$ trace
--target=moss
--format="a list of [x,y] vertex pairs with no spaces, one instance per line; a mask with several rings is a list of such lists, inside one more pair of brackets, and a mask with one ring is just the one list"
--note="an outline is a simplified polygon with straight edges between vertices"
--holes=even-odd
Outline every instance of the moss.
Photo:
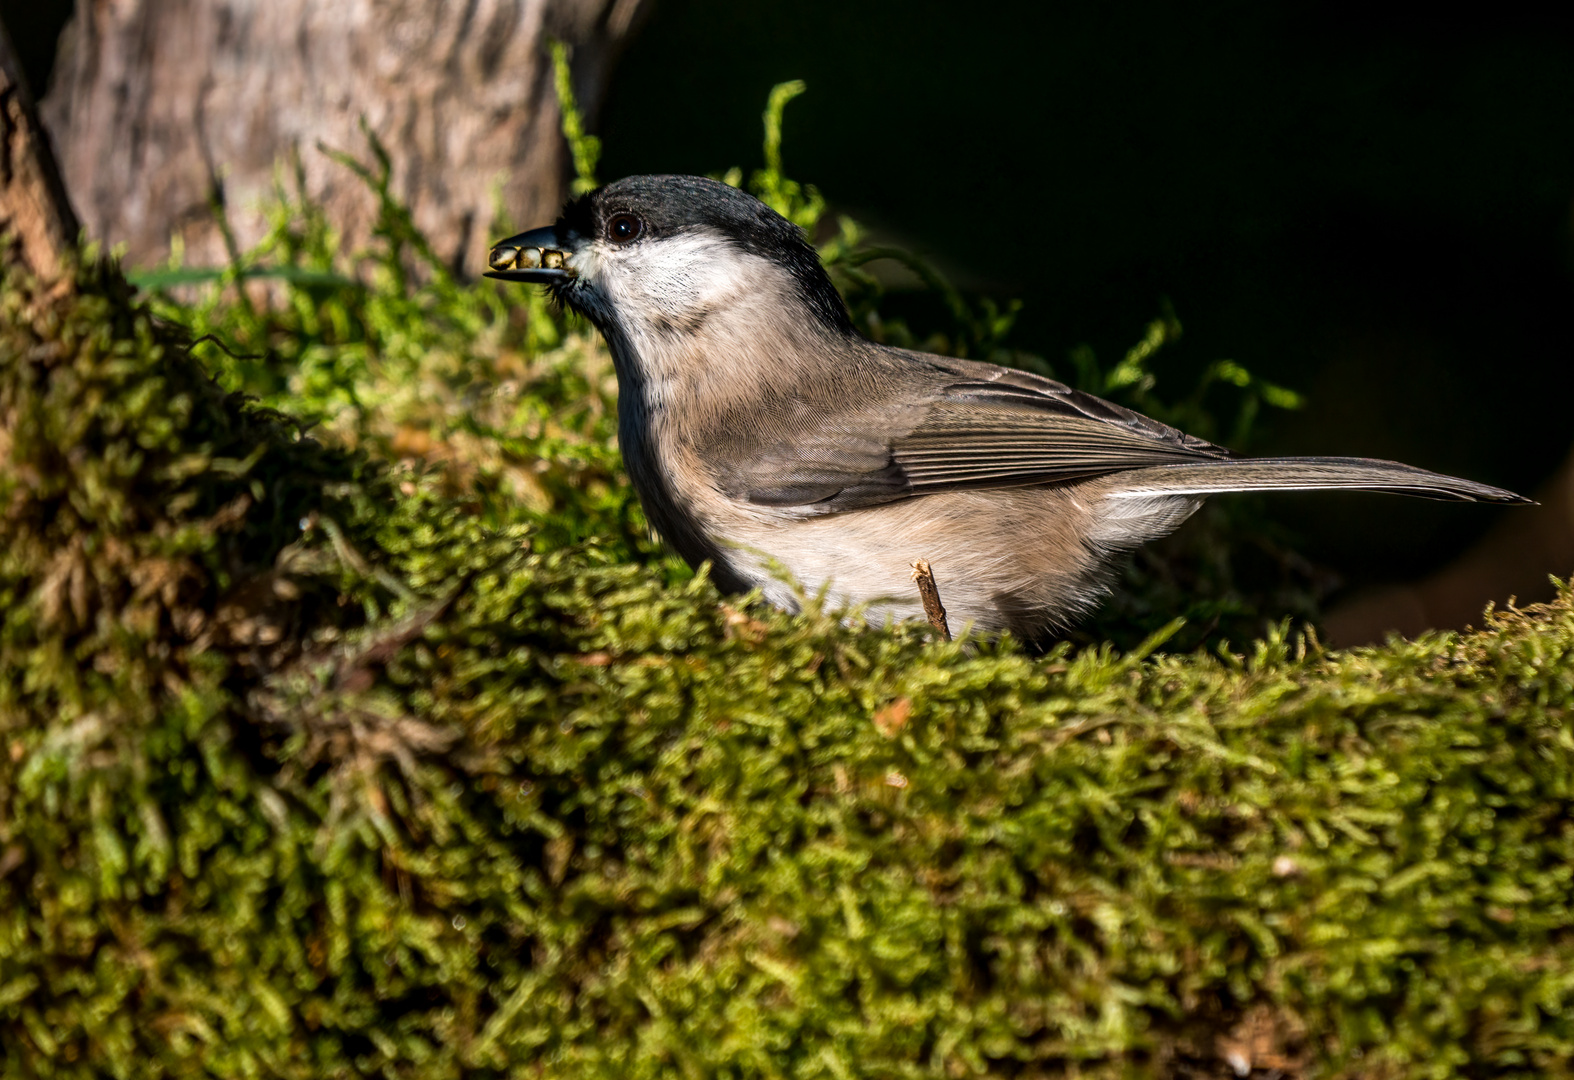
[[[617,469],[604,355],[583,331],[542,308],[511,309],[490,289],[396,271],[418,246],[390,210],[390,252],[357,268],[328,262],[242,304],[243,266],[206,299],[146,307],[110,269],[85,269],[74,293],[45,298],[14,277],[0,287],[0,1052],[7,1075],[793,1076],[1156,1075],[1567,1076],[1573,1055],[1574,600],[1492,616],[1484,630],[1335,654],[1282,623],[1245,649],[1163,653],[1166,629],[1124,652],[1104,643],[1029,655],[1009,641],[939,643],[922,627],[860,628],[808,598],[798,617],[723,598],[652,545]],[[297,205],[272,239],[298,269],[323,254]],[[322,420],[318,432],[210,380],[203,367]],[[218,329],[233,357],[192,338]],[[1152,620],[1176,613],[1147,593]]]
[[9,1068],[32,1074],[454,1072],[532,1066],[545,1075],[868,1075],[1173,1068],[1244,1052],[1283,1066],[1414,1075],[1547,1074],[1573,1054],[1570,918],[1574,601],[1495,618],[1487,631],[1334,655],[1281,631],[1241,655],[1124,655],[1102,647],[1029,658],[1007,643],[938,644],[916,629],[858,630],[815,608],[797,618],[722,602],[702,575],[683,584],[602,544],[540,544],[531,521],[488,522],[437,473],[395,481],[208,381],[177,334],[162,329],[106,273],[52,304],[9,283],[0,382],[4,423],[0,803],[0,1034]]

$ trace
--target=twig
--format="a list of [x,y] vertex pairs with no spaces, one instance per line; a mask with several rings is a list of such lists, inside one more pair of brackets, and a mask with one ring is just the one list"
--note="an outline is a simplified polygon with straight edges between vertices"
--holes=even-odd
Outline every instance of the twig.
[[944,641],[953,640],[947,621],[946,612],[942,604],[934,576],[928,561],[920,559],[911,564],[913,569],[911,577],[917,585],[928,621],[941,635]]
[[240,360],[261,360],[265,358],[262,354],[239,354],[230,349],[221,339],[210,333],[201,336],[191,341],[188,348],[193,350],[198,344],[209,343],[214,345],[233,359]]
[[459,595],[468,578],[462,578],[444,594],[424,608],[413,613],[400,622],[376,633],[351,655],[343,657],[334,675],[334,688],[362,692],[372,685],[375,677],[369,668],[373,665],[385,665],[406,645],[420,636],[431,623],[444,615]]

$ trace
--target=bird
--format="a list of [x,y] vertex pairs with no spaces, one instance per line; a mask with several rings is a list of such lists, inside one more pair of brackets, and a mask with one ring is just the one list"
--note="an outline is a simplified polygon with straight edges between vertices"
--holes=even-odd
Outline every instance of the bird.
[[892,347],[863,338],[804,231],[743,190],[700,176],[644,175],[625,178],[570,200],[554,223],[499,241],[489,252],[487,277],[547,285],[557,301],[589,319],[610,348],[618,383],[618,439],[625,467],[652,528],[695,569],[707,562],[722,592],[758,594],[779,607],[797,611],[807,596],[824,595],[875,623],[923,618],[922,598],[912,584],[914,563],[926,560],[952,619],[982,634],[1006,632],[1031,641],[1062,632],[1099,606],[1131,551],[1176,529],[1212,494],[1264,490],[1364,489],[1446,500],[1529,503],[1510,491],[1393,462],[1351,457],[1245,457],[1109,401],[1036,374],[983,362]]

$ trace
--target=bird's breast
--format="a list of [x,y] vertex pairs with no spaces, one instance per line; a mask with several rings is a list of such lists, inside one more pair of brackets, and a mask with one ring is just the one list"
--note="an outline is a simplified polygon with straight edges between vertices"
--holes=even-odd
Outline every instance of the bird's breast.
[[624,463],[651,528],[693,567],[711,560],[713,581],[724,591],[747,591],[755,583],[741,574],[731,544],[729,523],[740,508],[717,489],[708,466],[683,439],[664,403],[635,395],[620,396],[619,439]]

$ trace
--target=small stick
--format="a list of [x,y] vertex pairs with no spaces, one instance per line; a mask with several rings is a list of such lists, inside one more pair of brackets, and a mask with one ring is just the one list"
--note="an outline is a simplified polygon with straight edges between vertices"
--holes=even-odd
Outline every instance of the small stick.
[[911,564],[913,569],[911,578],[917,585],[928,621],[941,635],[944,641],[953,640],[947,621],[946,612],[941,602],[934,575],[927,560],[917,560]]

